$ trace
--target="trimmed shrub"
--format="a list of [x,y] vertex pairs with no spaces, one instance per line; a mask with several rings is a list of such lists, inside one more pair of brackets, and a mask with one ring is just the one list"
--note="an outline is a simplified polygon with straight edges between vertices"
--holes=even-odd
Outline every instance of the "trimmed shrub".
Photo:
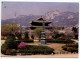
[[67,46],[65,45],[66,46],[62,46],[63,50],[67,51]]
[[10,53],[10,49],[7,49],[6,52],[7,56],[8,55],[12,54]]
[[70,44],[74,42],[75,41],[69,40],[62,40],[58,38],[59,39],[54,40],[50,39],[46,39],[48,43],[66,43],[64,44],[70,43]]
[[16,55],[16,49],[11,49],[10,53],[11,52],[10,56],[11,55]]
[[1,49],[1,53],[6,54],[7,46],[6,44],[2,44]]
[[78,48],[78,43],[77,44],[76,42],[75,47]]
[[17,49],[17,45],[14,39],[6,39],[5,43],[3,45],[2,43],[1,49],[1,53],[6,54],[11,54],[9,53],[13,54],[10,52],[14,49]]
[[56,40],[62,40],[60,38],[56,38]]
[[78,45],[76,44],[68,44],[62,47],[64,49],[62,50],[68,51],[72,53],[74,52],[78,52]]
[[6,52],[7,55],[16,55],[16,50],[14,49],[7,49]]
[[35,42],[31,39],[27,39],[29,40],[16,40],[17,45],[18,44],[22,42],[28,43],[32,43]]
[[17,44],[14,39],[6,39],[5,44],[7,45],[7,49],[17,49]]
[[46,46],[41,46],[31,45],[27,45],[26,48],[27,49],[19,50],[19,53],[23,53],[30,54],[49,54],[53,53],[54,49],[51,48]]

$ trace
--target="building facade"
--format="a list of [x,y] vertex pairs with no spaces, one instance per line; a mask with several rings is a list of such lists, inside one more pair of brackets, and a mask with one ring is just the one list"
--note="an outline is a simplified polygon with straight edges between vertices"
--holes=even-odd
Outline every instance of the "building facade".
[[42,28],[43,26],[43,22],[44,20],[44,25],[46,34],[47,37],[48,34],[48,36],[53,33],[51,31],[53,30],[53,26],[52,28],[51,23],[53,22],[46,20],[45,21],[42,17],[36,20],[34,20],[30,22],[31,26],[29,26],[30,30],[29,28],[29,37],[34,36],[34,39],[38,39],[38,38],[35,34],[34,30],[37,28]]

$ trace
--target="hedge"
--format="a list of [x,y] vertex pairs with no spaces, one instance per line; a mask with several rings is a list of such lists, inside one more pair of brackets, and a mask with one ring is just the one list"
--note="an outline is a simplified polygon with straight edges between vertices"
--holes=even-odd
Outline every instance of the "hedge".
[[53,53],[54,49],[46,46],[41,46],[31,45],[27,45],[26,49],[21,50],[20,49],[18,53],[22,53],[31,54],[49,54]]
[[9,49],[5,48],[6,46],[6,44],[3,44],[1,47],[1,53],[8,55],[16,55],[17,53],[21,53],[21,54],[25,53],[26,55],[30,54],[34,55],[32,54],[49,54],[54,53],[54,51],[53,53],[54,49],[46,46],[40,46],[32,45],[28,45],[27,44],[26,49]]
[[76,44],[68,44],[62,47],[63,49],[63,50],[73,53],[74,52],[78,52],[78,45]]
[[63,43],[67,44],[68,43],[73,43],[75,41],[69,40],[58,40],[46,39],[48,43]]
[[6,44],[2,44],[1,49],[1,53],[6,54],[7,46]]
[[17,44],[15,40],[13,39],[6,39],[5,44],[7,45],[7,49],[17,49]]
[[33,43],[34,41],[30,39],[28,40],[16,40],[17,45],[18,44],[22,42],[29,43]]

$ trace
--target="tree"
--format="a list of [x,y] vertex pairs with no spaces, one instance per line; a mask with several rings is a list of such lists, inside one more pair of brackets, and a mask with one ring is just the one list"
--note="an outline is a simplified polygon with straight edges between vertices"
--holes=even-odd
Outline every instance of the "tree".
[[75,27],[73,27],[72,30],[73,32],[77,32],[77,28]]
[[74,34],[76,40],[77,38],[78,40],[78,28],[74,27],[73,26],[72,30]]
[[59,34],[59,32],[56,28],[54,31],[53,29],[53,36],[57,36],[55,35]]
[[17,24],[13,23],[9,24],[7,24],[3,26],[2,25],[1,32],[7,32],[11,33],[15,35],[15,33],[19,30],[19,26]]
[[25,32],[25,38],[28,39],[29,39],[28,32]]
[[35,31],[37,37],[40,38],[41,36],[41,34],[42,28],[36,28]]

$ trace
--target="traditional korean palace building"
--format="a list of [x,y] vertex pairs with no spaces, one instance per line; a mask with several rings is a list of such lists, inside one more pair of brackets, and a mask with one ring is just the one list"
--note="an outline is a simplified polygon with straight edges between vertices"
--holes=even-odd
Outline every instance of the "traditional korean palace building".
[[[43,20],[44,21],[44,25],[46,34],[50,34],[53,32],[50,32],[54,29],[53,28],[51,25],[52,22],[47,20],[44,20],[42,17],[36,20],[34,20],[30,22],[31,26],[29,26],[30,30],[28,31],[30,36],[33,35],[35,38],[35,34],[34,30],[37,28],[42,28],[43,24]],[[50,35],[48,35],[48,36],[49,36]]]
[[42,17],[36,20],[31,21],[30,24],[31,24],[30,29],[33,30],[36,28],[38,28],[42,27],[43,23],[43,20],[45,24],[45,29],[50,29],[48,30],[53,29],[51,28],[53,27],[48,25],[52,22],[50,21],[45,20],[44,21]]

